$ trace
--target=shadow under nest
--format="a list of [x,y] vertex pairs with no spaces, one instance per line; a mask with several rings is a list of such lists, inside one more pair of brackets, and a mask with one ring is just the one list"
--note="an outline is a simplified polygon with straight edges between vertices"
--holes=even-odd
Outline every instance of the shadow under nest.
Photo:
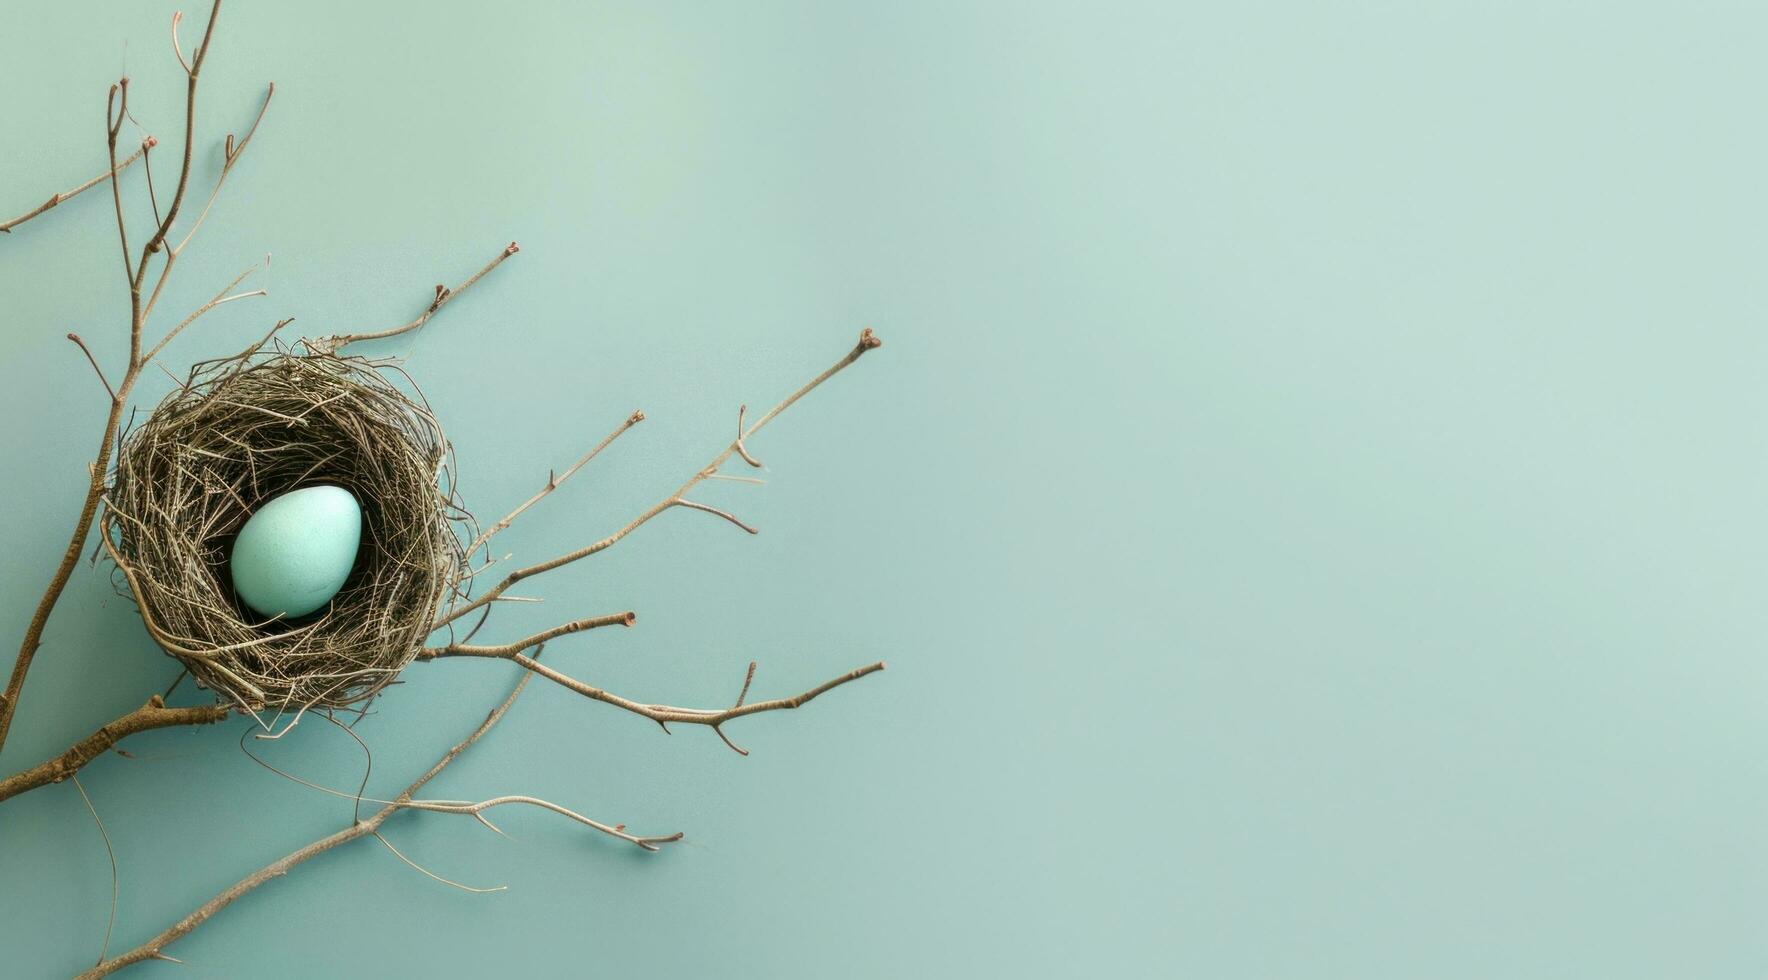
[[[358,706],[390,683],[418,655],[442,605],[457,597],[468,572],[461,534],[472,535],[475,524],[454,493],[452,449],[417,387],[391,362],[312,351],[298,354],[276,341],[229,358],[202,363],[138,425],[121,434],[100,525],[101,538],[154,640],[201,684],[247,710],[297,711]],[[349,490],[362,505],[362,542],[345,586],[325,607],[297,620],[264,619],[242,604],[232,589],[228,563],[233,541],[248,518],[264,503],[291,490],[329,483]],[[388,375],[403,379],[414,394],[401,390]]]

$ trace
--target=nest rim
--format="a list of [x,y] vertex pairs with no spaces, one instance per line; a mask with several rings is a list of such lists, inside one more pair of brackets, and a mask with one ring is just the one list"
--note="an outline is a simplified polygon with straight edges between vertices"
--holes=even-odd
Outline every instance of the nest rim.
[[[249,712],[358,708],[385,688],[420,653],[439,612],[458,600],[468,565],[463,543],[475,528],[455,489],[452,447],[417,385],[396,363],[310,348],[300,353],[275,342],[228,358],[202,362],[141,421],[119,435],[100,515],[100,541],[114,563],[118,591],[133,600],[153,640],[201,684]],[[323,484],[342,486],[362,505],[362,533],[355,564],[340,591],[318,611],[299,618],[261,617],[234,595],[229,567],[233,538],[263,503],[295,490]]]

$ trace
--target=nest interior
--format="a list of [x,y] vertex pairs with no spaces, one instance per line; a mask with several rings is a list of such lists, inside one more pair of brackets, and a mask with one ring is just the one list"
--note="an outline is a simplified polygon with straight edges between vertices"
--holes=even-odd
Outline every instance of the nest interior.
[[[344,708],[359,704],[391,682],[419,651],[440,607],[453,596],[464,571],[460,525],[471,521],[453,498],[450,444],[416,388],[390,363],[277,347],[195,366],[185,382],[120,439],[101,524],[102,538],[156,643],[184,664],[199,682],[248,709]],[[351,491],[363,507],[362,542],[349,579],[327,607],[296,621],[265,620],[237,601],[227,565],[233,539],[259,505],[290,490],[328,482]]]

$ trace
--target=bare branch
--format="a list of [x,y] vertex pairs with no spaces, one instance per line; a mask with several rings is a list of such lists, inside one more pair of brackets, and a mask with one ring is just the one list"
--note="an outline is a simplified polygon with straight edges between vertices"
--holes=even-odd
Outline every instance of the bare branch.
[[178,29],[183,16],[182,11],[175,11],[171,20],[171,40],[175,56],[188,76],[193,73],[192,66],[183,53],[179,38]]
[[[275,90],[274,82],[268,84],[265,97],[244,139],[236,145],[231,132],[225,138],[223,167],[196,219],[175,246],[166,246],[164,236],[169,230],[177,207],[188,183],[190,148],[187,140],[185,166],[173,204],[160,224],[160,237],[150,241],[142,256],[132,288],[132,302],[136,305],[138,318],[145,320],[155,307],[168,281],[173,266],[193,236],[205,221],[229,175],[255,133],[267,110]],[[145,303],[141,303],[140,292],[144,281],[148,254],[163,251],[165,258],[158,277]],[[195,79],[192,75],[191,90],[194,98]]]
[[188,188],[194,152],[196,94],[198,89],[198,77],[208,54],[222,0],[214,0],[202,39],[193,59],[187,63],[179,50],[179,61],[185,65],[187,76],[185,134],[180,174],[172,199],[161,222],[144,247],[141,262],[135,275],[134,288],[138,293],[145,272],[147,255],[159,251],[181,207]]
[[297,850],[235,883],[142,945],[101,963],[79,976],[84,980],[106,976],[135,963],[164,956],[163,949],[192,932],[222,909],[259,886],[328,851],[358,838],[377,835],[387,819],[401,809],[420,809],[442,812],[470,814],[483,821],[482,811],[500,805],[519,803],[540,806],[653,851],[658,844],[680,840],[681,834],[660,838],[641,838],[626,834],[621,826],[608,827],[559,806],[529,797],[501,797],[472,804],[415,800],[416,793],[491,729],[505,715],[531,679],[525,675],[506,699],[488,714],[484,722],[395,798],[371,816]]
[[739,451],[743,443],[797,401],[881,343],[869,327],[861,332],[858,343],[840,360],[787,397],[748,428],[740,431],[736,439],[675,491],[611,535],[570,553],[513,571],[497,584],[476,598],[453,608],[438,619],[436,626],[441,627],[496,600],[512,586],[524,579],[553,570],[605,550],[665,510],[678,506],[710,512],[725,518],[750,533],[755,530],[727,513],[705,505],[685,500],[684,495],[704,480],[718,476],[720,467]]
[[637,616],[632,610],[613,614],[577,620],[563,624],[510,643],[496,646],[476,646],[460,643],[424,649],[416,658],[420,660],[431,660],[443,657],[467,656],[489,658],[514,659],[518,654],[558,637],[610,625],[633,626]]
[[[107,150],[111,166],[109,177],[118,232],[125,270],[125,279],[133,283],[134,275],[121,199],[117,150],[118,135],[123,121],[127,115],[127,97],[129,78],[125,76],[112,86],[107,97]],[[114,112],[119,94],[121,99],[120,111]]]
[[508,528],[516,518],[555,490],[627,430],[645,419],[643,411],[635,411],[625,421],[562,473],[555,475],[550,474],[546,485],[503,518],[482,530],[465,551],[465,560],[470,561],[479,549],[488,544],[494,535]]
[[[114,389],[112,403],[95,458],[89,470],[87,490],[68,545],[29,621],[4,692],[0,694],[0,748],[9,733],[26,677],[42,642],[43,631],[81,556],[105,489],[104,476],[113,452],[124,408],[146,360],[142,355],[142,334],[145,318],[165,284],[176,253],[167,249],[165,263],[151,298],[143,305],[142,290],[150,256],[162,250],[188,190],[195,139],[195,108],[199,73],[206,60],[221,2],[214,0],[202,41],[188,64],[183,155],[175,192],[156,230],[143,247],[139,261],[131,267],[117,172],[121,168],[114,149],[122,123],[127,116],[127,77],[112,88],[107,106],[107,139],[112,167],[108,173],[130,287],[129,366]],[[236,159],[243,145],[231,149],[228,163]]]
[[884,669],[886,665],[882,661],[857,668],[793,697],[744,703],[756,666],[752,661],[738,700],[729,707],[721,709],[701,709],[641,703],[584,683],[518,653],[507,657],[517,664],[583,696],[612,705],[645,717],[662,725],[666,731],[669,722],[710,726],[732,748],[742,754],[749,754],[726,738],[721,726],[733,719],[756,713],[797,708],[831,689]]
[[744,404],[739,406],[736,430],[737,434],[733,445],[738,455],[751,466],[757,468],[762,468],[763,464],[752,456],[747,450],[743,443],[744,435],[744,422],[747,406]]
[[226,719],[233,709],[224,705],[168,708],[160,696],[154,695],[141,707],[105,725],[73,745],[60,755],[23,772],[0,780],[0,801],[40,787],[65,780],[128,736],[157,728],[213,724]]
[[199,307],[167,332],[156,345],[147,352],[142,358],[144,362],[151,361],[177,336],[194,321],[219,306],[238,299],[265,296],[267,291],[260,289],[234,295],[231,291],[245,280],[261,269],[263,265],[255,264],[240,273],[208,301]]
[[451,289],[441,284],[436,285],[433,299],[425,310],[411,321],[399,326],[379,331],[338,335],[306,341],[309,349],[329,353],[355,342],[379,339],[400,335],[420,328],[443,307],[507,259],[520,251],[519,245],[512,241],[495,257],[477,272],[457,286]]
[[459,814],[480,817],[484,811],[499,806],[516,804],[533,806],[553,812],[604,834],[633,844],[647,851],[658,852],[661,844],[678,842],[684,838],[683,832],[658,836],[637,836],[626,832],[623,825],[608,825],[549,801],[529,796],[511,795],[493,798],[473,803],[461,803],[415,800],[402,804],[404,808],[449,814]]
[[672,503],[677,506],[709,513],[721,517],[741,529],[752,535],[758,534],[758,530],[739,519],[727,511],[708,505],[684,499],[678,499]]
[[0,222],[0,233],[10,233],[13,228],[46,212],[106,180],[113,174],[126,169],[138,160],[144,158],[150,149],[157,144],[157,140],[150,136],[145,138],[136,151],[114,164],[113,168],[69,190],[51,195],[44,203],[16,217]]
[[111,401],[115,402],[117,395],[92,353],[83,340],[78,334],[71,332],[67,334],[67,338],[78,346],[85,355],[99,379],[106,389]]
[[275,85],[272,81],[267,86],[266,93],[258,111],[243,137],[236,143],[234,135],[230,133],[225,137],[222,169],[196,219],[171,251],[173,255],[181,253],[208,216],[228,176],[254,136],[267,111],[275,91]]

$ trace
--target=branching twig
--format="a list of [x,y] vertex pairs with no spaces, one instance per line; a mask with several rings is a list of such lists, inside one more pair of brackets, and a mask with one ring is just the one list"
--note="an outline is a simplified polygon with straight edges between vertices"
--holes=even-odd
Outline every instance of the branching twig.
[[[127,116],[127,77],[112,88],[107,106],[107,139],[112,167],[106,175],[112,188],[130,293],[129,362],[112,393],[111,404],[94,462],[90,465],[88,488],[68,545],[28,623],[8,682],[0,698],[0,748],[4,743],[13,721],[24,681],[41,644],[48,618],[59,600],[82,553],[105,489],[105,476],[127,400],[148,358],[143,356],[143,325],[167,279],[178,249],[165,249],[165,242],[185,198],[190,179],[195,137],[195,108],[199,74],[206,59],[221,3],[214,0],[202,40],[192,59],[179,58],[186,65],[187,81],[183,154],[175,192],[157,228],[142,249],[138,263],[131,263],[117,175],[121,162],[116,159],[116,144],[122,122]],[[151,296],[144,302],[142,292],[150,256],[164,250],[166,260]],[[235,146],[229,137],[222,181],[250,139]]]
[[[162,214],[149,163],[155,140],[148,136],[136,152],[119,160],[118,142],[124,119],[130,119],[128,77],[111,88],[106,118],[109,171],[0,226],[0,234],[109,178],[130,299],[128,363],[114,387],[82,339],[73,335],[110,395],[110,410],[96,459],[89,465],[88,491],[68,547],[27,626],[10,679],[0,697],[0,747],[11,726],[27,671],[42,642],[46,622],[65,589],[104,498],[106,474],[122,428],[122,414],[141,372],[191,323],[219,305],[264,291],[232,292],[256,268],[248,270],[150,345],[143,334],[177,259],[209,215],[221,189],[261,123],[276,89],[272,83],[242,139],[227,134],[219,176],[188,227],[178,225],[191,185],[198,83],[210,49],[221,0],[214,0],[201,40],[188,58],[179,36],[182,13],[172,18],[173,51],[187,78],[183,151],[176,183]],[[525,670],[515,688],[476,728],[393,800],[375,800],[288,778],[358,801],[358,814],[350,826],[295,851],[240,880],[136,949],[101,961],[81,977],[101,977],[147,959],[172,959],[163,951],[244,894],[320,854],[361,837],[376,837],[403,861],[437,880],[465,888],[416,865],[381,834],[381,826],[396,812],[407,809],[467,815],[501,834],[485,815],[489,809],[514,804],[541,808],[652,852],[683,835],[639,836],[535,796],[507,795],[474,802],[416,799],[418,792],[501,720],[536,673],[575,692],[654,720],[667,731],[670,722],[708,726],[735,751],[748,754],[724,733],[723,724],[750,714],[798,708],[829,690],[885,668],[882,662],[860,667],[792,697],[748,702],[757,664],[751,661],[736,700],[727,708],[705,709],[638,702],[586,684],[540,663],[540,648],[555,637],[609,625],[634,625],[635,614],[623,612],[569,622],[502,645],[472,645],[470,632],[463,640],[421,650],[418,658],[473,657],[508,659]],[[760,468],[745,442],[780,413],[880,343],[868,328],[845,356],[750,425],[739,407],[735,440],[679,488],[609,537],[567,554],[512,572],[487,592],[456,607],[432,624],[439,629],[474,609],[489,610],[515,583],[606,549],[665,510],[677,507],[711,513],[752,534],[756,530],[726,510],[686,498],[690,491],[707,479],[748,479],[718,472],[734,456]],[[0,802],[31,789],[68,779],[123,738],[153,728],[217,723],[232,713],[229,705],[170,709],[159,696],[83,739],[57,757],[0,782]],[[412,321],[390,329],[332,336],[306,342],[311,353],[332,353],[353,342],[392,337],[419,329],[443,307],[520,250],[513,241],[492,260],[453,289],[438,284],[429,305]],[[486,528],[468,545],[464,572],[449,584],[460,588],[494,562],[471,568],[471,559],[499,532],[563,483],[645,416],[637,411],[596,446],[498,522]],[[131,250],[118,175],[138,158],[144,161],[155,224],[139,252]],[[170,653],[188,653],[156,627],[144,604],[140,611],[147,628]],[[138,597],[142,594],[107,531],[99,535]],[[359,817],[363,801],[384,804],[372,817]],[[413,605],[429,623],[435,599]],[[162,260],[150,289],[149,266],[157,254]]]
[[756,713],[797,708],[831,689],[884,669],[887,665],[881,661],[857,668],[792,697],[744,703],[756,666],[752,661],[740,696],[732,706],[722,709],[699,709],[638,702],[579,681],[519,653],[507,658],[524,668],[586,697],[624,709],[655,721],[667,732],[671,722],[709,726],[733,749],[746,756],[747,751],[735,745],[724,733],[721,726],[730,720]]
[[105,725],[73,745],[60,755],[25,771],[0,780],[0,801],[36,788],[65,780],[128,736],[157,728],[212,724],[224,720],[232,710],[223,704],[175,708],[166,707],[162,698],[156,694],[141,707]]
[[519,245],[512,241],[495,257],[477,272],[451,290],[441,283],[434,286],[434,296],[427,308],[411,321],[399,326],[379,331],[347,334],[312,339],[305,341],[306,346],[312,351],[329,353],[355,342],[388,338],[419,329],[444,306],[510,257],[520,251]]
[[16,217],[0,222],[0,233],[10,233],[13,228],[46,212],[109,179],[112,174],[126,169],[136,161],[143,158],[158,142],[153,136],[145,138],[137,150],[116,163],[113,168],[67,191],[54,194],[42,204]]
[[100,964],[80,975],[81,979],[104,977],[120,969],[145,960],[164,957],[164,948],[184,937],[222,909],[255,888],[332,849],[359,838],[378,835],[381,825],[400,809],[424,809],[473,815],[482,819],[482,811],[498,805],[518,803],[542,806],[592,827],[652,850],[659,844],[681,839],[679,834],[664,838],[635,838],[618,826],[608,827],[556,805],[528,797],[503,797],[470,804],[413,800],[417,792],[502,719],[531,678],[525,675],[506,699],[486,717],[484,722],[392,801],[371,816],[289,854],[232,885],[142,945]]
[[199,318],[220,305],[236,300],[267,295],[266,290],[260,289],[235,294],[230,292],[246,279],[265,266],[254,265],[239,274],[213,297],[187,316],[164,335],[143,357],[143,361],[151,361],[176,337],[187,327]]
[[662,512],[676,506],[710,512],[725,518],[750,533],[756,533],[754,529],[726,512],[685,499],[685,494],[706,479],[716,476],[720,467],[740,451],[746,456],[745,441],[804,396],[869,351],[881,346],[881,342],[868,327],[862,331],[858,343],[843,358],[794,392],[746,429],[740,430],[735,440],[675,491],[611,535],[570,553],[513,571],[494,586],[473,600],[459,605],[438,619],[438,628],[496,600],[512,586],[524,579],[553,570],[605,550]]
[[171,251],[172,256],[181,253],[209,214],[227,178],[253,138],[268,109],[275,92],[275,85],[272,81],[267,86],[264,98],[256,115],[243,136],[237,142],[232,132],[226,135],[223,146],[223,166],[198,216]]
[[[554,636],[581,629],[595,620],[583,620],[500,646],[468,646],[464,641],[425,650],[418,659],[429,660],[451,656],[476,656],[506,659],[586,697],[619,707],[656,721],[667,732],[669,721],[710,726],[729,747],[741,754],[749,754],[729,739],[721,726],[728,721],[748,714],[799,707],[827,690],[885,668],[883,661],[862,667],[794,697],[744,704],[757,665],[752,662],[736,703],[725,709],[701,709],[642,703],[590,685],[552,669],[522,653]],[[734,455],[755,466],[761,465],[748,451],[744,441],[816,387],[881,343],[868,327],[847,355],[782,401],[752,425],[743,426],[747,406],[739,407],[737,433],[731,444],[678,489],[612,535],[577,551],[511,572],[488,591],[438,618],[437,628],[445,626],[475,609],[488,609],[515,583],[602,551],[665,510],[677,506],[711,513],[754,535],[757,530],[724,510],[686,499],[685,494],[706,479],[722,476],[718,469]],[[547,487],[473,542],[470,553],[522,511],[556,487],[557,479],[550,479]],[[601,451],[599,445],[566,475]],[[621,428],[603,442],[603,446],[625,429]]]

